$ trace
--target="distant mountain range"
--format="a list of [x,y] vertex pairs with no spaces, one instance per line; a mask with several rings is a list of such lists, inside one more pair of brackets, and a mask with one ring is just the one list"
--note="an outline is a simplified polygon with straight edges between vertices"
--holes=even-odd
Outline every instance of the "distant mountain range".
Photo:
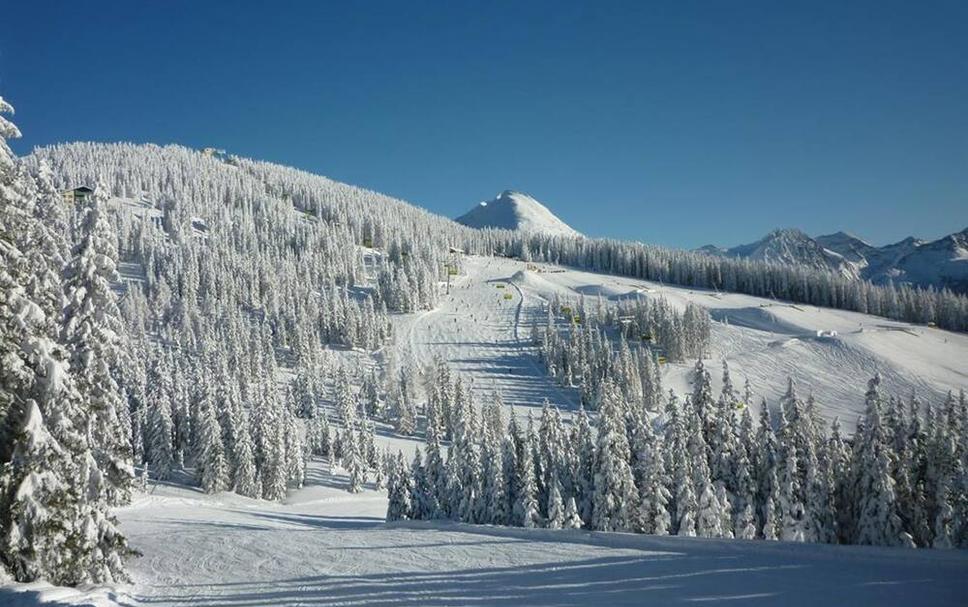
[[[707,245],[695,250],[711,255],[805,266],[820,270],[828,270],[850,279],[865,279],[877,284],[893,283],[926,287],[947,288],[960,293],[968,293],[968,229],[931,241],[910,237],[893,244],[878,247],[846,232],[812,237],[797,229],[787,228],[774,230],[758,241],[729,248]],[[582,236],[543,205],[530,195],[506,189],[493,199],[479,204],[454,221],[473,228],[495,228],[565,236]]]
[[505,190],[492,200],[480,203],[465,214],[454,220],[464,225],[475,228],[495,228],[573,237],[582,235],[557,217],[546,207],[528,194],[509,190]]
[[866,279],[878,284],[889,282],[939,288],[946,287],[957,292],[968,293],[968,228],[931,242],[910,237],[896,243],[880,247],[874,246],[853,235],[843,232],[812,238],[798,229],[777,229],[753,243],[727,248],[707,245],[696,250],[711,255],[755,259],[779,263],[805,265],[813,268],[831,270],[846,277]]

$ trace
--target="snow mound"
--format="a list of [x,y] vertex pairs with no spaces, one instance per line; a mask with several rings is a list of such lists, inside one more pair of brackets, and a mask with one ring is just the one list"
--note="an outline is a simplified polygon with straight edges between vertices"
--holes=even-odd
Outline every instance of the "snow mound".
[[575,286],[573,289],[576,293],[592,298],[601,297],[608,300],[614,300],[634,298],[638,296],[637,291],[632,291],[620,285],[604,284],[588,284]]
[[749,307],[745,308],[712,308],[708,310],[713,320],[737,327],[778,334],[793,335],[806,334],[804,328],[780,318],[768,308],[758,307]]
[[582,235],[552,213],[549,209],[532,197],[526,194],[509,190],[505,190],[493,200],[481,203],[454,221],[475,228],[494,228],[573,237]]
[[542,278],[535,273],[527,270],[519,270],[512,275],[509,281],[521,287],[526,287],[538,290],[544,290],[549,288],[553,288],[550,282]]
[[519,286],[526,286],[528,287],[535,286],[535,283],[542,282],[547,283],[546,281],[542,281],[532,272],[524,270],[519,270],[510,277],[509,282],[515,283]]

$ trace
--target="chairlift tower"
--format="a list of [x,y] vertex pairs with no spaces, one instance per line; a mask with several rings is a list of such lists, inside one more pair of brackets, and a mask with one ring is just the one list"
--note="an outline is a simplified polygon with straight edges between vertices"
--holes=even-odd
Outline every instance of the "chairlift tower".
[[445,263],[445,267],[447,276],[446,290],[446,294],[450,294],[451,278],[452,275],[457,275],[460,264],[460,255],[464,252],[460,249],[452,246],[449,250],[450,256],[449,261]]

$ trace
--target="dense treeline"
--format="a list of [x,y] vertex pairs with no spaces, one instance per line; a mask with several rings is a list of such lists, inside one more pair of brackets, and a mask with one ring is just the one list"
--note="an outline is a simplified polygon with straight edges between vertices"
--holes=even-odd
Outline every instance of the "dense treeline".
[[208,221],[244,208],[266,217],[262,230],[273,230],[298,240],[300,228],[292,224],[294,216],[305,224],[317,224],[313,248],[326,248],[320,257],[336,255],[343,272],[333,274],[336,284],[365,274],[358,256],[345,256],[356,245],[367,244],[386,251],[385,265],[379,269],[380,294],[388,309],[406,311],[434,304],[436,281],[448,261],[447,252],[454,245],[469,253],[511,255],[529,261],[542,261],[678,285],[736,292],[858,312],[961,331],[968,331],[968,297],[947,290],[921,289],[905,285],[876,285],[817,269],[745,259],[731,259],[625,241],[525,234],[501,230],[473,230],[389,197],[285,167],[232,157],[230,164],[181,147],[120,144],[71,144],[37,150],[29,160],[33,164],[44,158],[54,169],[58,186],[69,187],[103,178],[115,194],[134,196],[146,194],[165,209],[179,233],[187,233],[193,216]]
[[746,294],[853,311],[920,324],[934,323],[939,327],[957,331],[968,331],[968,297],[947,290],[922,289],[906,285],[874,285],[867,281],[850,279],[825,270],[746,259],[725,258],[637,243],[605,239],[572,238],[534,234],[524,235],[496,230],[488,231],[489,250],[498,254],[519,256],[525,259],[567,265],[588,270],[671,284]]
[[389,487],[388,520],[452,519],[471,523],[713,537],[943,548],[968,545],[968,478],[966,474],[968,407],[964,394],[933,407],[882,395],[877,376],[867,384],[864,414],[853,439],[844,439],[836,421],[827,433],[812,399],[802,400],[792,382],[774,412],[763,403],[758,424],[747,407],[751,394],[737,394],[724,363],[723,391],[714,397],[709,374],[700,361],[696,366],[694,391],[683,400],[671,392],[659,416],[625,397],[614,380],[605,381],[598,396],[596,428],[582,408],[568,428],[556,408],[546,405],[537,424],[530,416],[523,429],[513,414],[506,425],[495,402],[485,404],[478,415],[466,400],[454,399],[448,407],[457,415],[446,459],[442,416],[437,405],[428,406],[426,448],[410,462],[387,456]]
[[[76,144],[38,151],[31,161],[55,165],[61,187],[86,183],[100,175],[99,194],[107,192],[125,275],[124,311],[133,363],[121,370],[132,420],[131,443],[136,465],[144,463],[153,477],[167,478],[182,471],[193,472],[207,491],[230,489],[246,495],[276,500],[301,479],[302,445],[273,446],[277,436],[299,441],[292,429],[298,417],[316,421],[330,373],[323,360],[324,346],[369,350],[384,346],[390,337],[389,310],[409,311],[434,305],[441,271],[436,249],[429,246],[422,230],[385,236],[385,224],[368,217],[395,219],[397,228],[427,214],[399,203],[380,214],[369,208],[385,202],[374,194],[337,184],[321,189],[303,173],[244,161],[225,162],[177,147]],[[302,381],[299,405],[283,381],[291,370]]]
[[688,358],[702,358],[708,354],[710,338],[710,317],[704,309],[690,303],[681,314],[661,298],[656,300],[640,299],[620,303],[616,306],[604,306],[601,302],[592,310],[587,310],[583,297],[576,304],[564,305],[557,296],[549,304],[544,327],[535,324],[532,328],[532,337],[547,372],[566,386],[579,386],[583,406],[594,408],[597,396],[605,382],[610,381],[619,386],[625,399],[635,403],[644,403],[647,409],[655,410],[663,398],[659,365],[668,361],[680,362]]

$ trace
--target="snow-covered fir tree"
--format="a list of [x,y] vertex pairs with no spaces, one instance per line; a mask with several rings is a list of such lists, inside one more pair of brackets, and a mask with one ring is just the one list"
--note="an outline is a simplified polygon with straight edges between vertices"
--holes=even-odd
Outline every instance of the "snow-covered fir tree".
[[639,496],[630,465],[631,452],[628,442],[624,416],[615,387],[607,383],[599,405],[599,420],[596,468],[592,501],[592,524],[595,529],[609,531],[631,531],[638,528]]
[[[40,199],[51,196],[45,163],[32,175],[5,143],[21,134],[4,115],[14,110],[0,97],[0,361],[0,515],[0,563],[18,581],[31,581],[42,577],[59,584],[101,583],[127,580],[123,560],[128,552],[126,541],[108,511],[109,502],[123,502],[130,488],[124,417],[109,409],[121,398],[111,378],[98,374],[113,364],[111,339],[122,339],[123,334],[98,333],[109,328],[113,300],[100,291],[88,298],[73,290],[82,255],[97,265],[110,250],[79,244],[70,274],[74,283],[61,283],[59,266],[66,252],[36,213],[51,206]],[[68,325],[60,314],[61,292],[65,287],[75,303],[83,299],[83,311],[71,307]],[[89,218],[80,231],[83,239],[94,231]],[[117,423],[109,428],[94,428],[102,419]],[[90,377],[77,378],[79,371],[93,371]],[[96,284],[101,276],[95,274],[90,280]]]
[[105,476],[106,499],[112,504],[123,504],[130,500],[131,485],[134,477],[131,459],[129,425],[122,422],[129,414],[111,368],[121,363],[124,331],[111,282],[118,280],[115,267],[117,255],[114,240],[105,217],[104,186],[89,197],[87,205],[81,209],[78,230],[78,242],[73,251],[73,256],[65,271],[65,304],[62,340],[70,352],[70,363],[82,407],[90,410],[88,433],[91,437],[95,457]]

